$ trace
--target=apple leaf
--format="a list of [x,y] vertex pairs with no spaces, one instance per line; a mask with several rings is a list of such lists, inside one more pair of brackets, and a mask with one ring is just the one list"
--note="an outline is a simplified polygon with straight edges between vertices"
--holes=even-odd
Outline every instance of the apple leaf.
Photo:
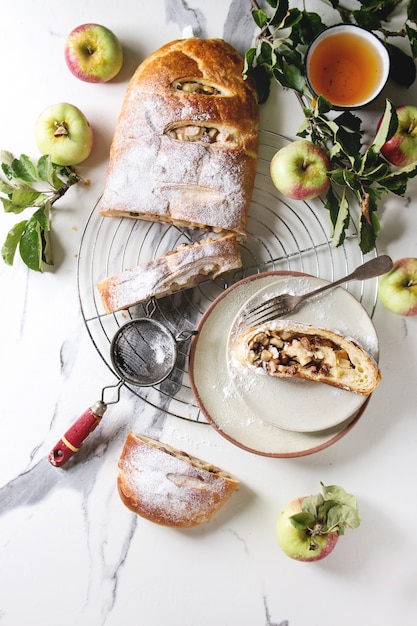
[[303,512],[292,515],[290,519],[292,525],[296,528],[300,530],[308,529],[313,528],[316,520],[316,515],[310,514],[312,513]]
[[9,230],[2,248],[2,259],[9,265],[13,264],[17,248],[19,248],[21,258],[30,269],[42,272],[44,264],[52,264],[49,239],[50,227],[50,210],[53,204],[66,193],[71,186],[78,183],[81,179],[72,167],[62,166],[53,164],[49,155],[43,155],[36,164],[27,156],[23,154],[16,159],[11,152],[0,150],[1,168],[4,178],[0,178],[0,198],[5,212],[19,214],[30,208],[36,209],[30,218],[16,224]]
[[388,140],[392,138],[396,131],[398,126],[398,118],[396,112],[395,105],[389,100],[387,100],[385,110],[378,130],[372,144],[375,152],[379,152],[382,147]]
[[22,181],[29,183],[35,182],[37,179],[37,175],[36,168],[27,155],[22,154],[20,159],[14,158],[11,164],[11,167],[15,178]]
[[345,233],[349,225],[350,220],[349,205],[347,201],[345,191],[343,191],[342,197],[339,203],[338,207],[337,216],[334,222],[333,231],[331,234],[332,236],[332,247],[336,247],[342,244],[345,237]]
[[303,498],[301,504],[301,512],[293,515],[289,518],[293,526],[300,530],[305,530],[312,539],[318,535],[324,535],[330,532],[336,532],[340,535],[343,535],[346,528],[356,529],[360,524],[361,520],[358,510],[356,497],[346,492],[344,488],[336,485],[326,486],[321,482],[322,493]]
[[25,229],[28,220],[24,220],[20,222],[15,224],[9,231],[3,244],[1,252],[4,262],[9,265],[13,265],[14,258],[16,250],[18,246],[22,235]]

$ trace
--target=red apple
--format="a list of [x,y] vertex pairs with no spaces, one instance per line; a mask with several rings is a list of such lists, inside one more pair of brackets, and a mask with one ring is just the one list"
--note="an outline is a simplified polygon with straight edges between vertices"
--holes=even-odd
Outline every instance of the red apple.
[[[387,161],[395,166],[403,167],[411,164],[417,161],[417,107],[410,105],[403,105],[396,108],[398,123],[397,129],[393,136],[381,147],[381,153]],[[382,117],[378,124],[378,129],[381,123]]]
[[330,184],[328,173],[331,167],[329,156],[323,148],[307,140],[299,139],[278,150],[271,160],[270,169],[271,178],[276,188],[286,196],[294,199],[307,200],[318,196],[327,190]]
[[340,535],[344,534],[345,528],[357,528],[361,522],[357,507],[356,498],[338,486],[324,486],[321,482],[323,494],[318,494],[314,496],[300,497],[290,502],[279,515],[276,526],[276,535],[281,549],[290,557],[296,560],[309,562],[321,560],[330,554],[334,548]]
[[378,289],[379,298],[383,305],[389,310],[394,313],[405,316],[413,316],[417,315],[417,258],[408,257],[399,259],[395,261],[392,269],[386,274],[380,277]]
[[123,62],[123,53],[121,45],[118,39],[112,31],[102,25],[91,23],[78,26],[72,30],[65,42],[64,53],[66,62],[71,72],[78,78],[86,82],[95,83],[104,83],[115,77],[121,69]]

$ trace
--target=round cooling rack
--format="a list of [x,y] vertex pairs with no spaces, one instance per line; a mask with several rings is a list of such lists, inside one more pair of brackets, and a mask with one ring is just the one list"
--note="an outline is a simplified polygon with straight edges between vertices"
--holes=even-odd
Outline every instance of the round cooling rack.
[[[331,281],[348,274],[366,259],[360,250],[354,225],[350,227],[342,246],[335,248],[331,246],[329,214],[320,199],[307,202],[288,200],[277,191],[270,178],[269,167],[273,154],[291,140],[283,136],[269,131],[260,130],[258,170],[248,220],[246,240],[240,243],[243,268],[211,281],[204,281],[194,288],[113,314],[106,314],[96,287],[101,280],[160,256],[184,243],[189,243],[202,238],[202,233],[164,224],[131,219],[102,217],[94,207],[85,226],[80,245],[77,269],[77,282],[82,315],[94,346],[111,371],[110,343],[118,328],[129,319],[150,315],[149,304],[153,306],[152,317],[160,321],[176,336],[194,331],[201,318],[213,302],[225,289],[248,276],[264,272],[277,271],[300,272]],[[125,383],[128,389],[156,409],[179,418],[207,424],[207,420],[195,402],[188,375],[189,341],[179,342],[176,365],[169,378],[154,387],[141,388]],[[345,288],[360,302],[369,315],[373,315],[377,299],[377,279],[364,282],[351,282]],[[375,251],[366,257],[377,255]]]

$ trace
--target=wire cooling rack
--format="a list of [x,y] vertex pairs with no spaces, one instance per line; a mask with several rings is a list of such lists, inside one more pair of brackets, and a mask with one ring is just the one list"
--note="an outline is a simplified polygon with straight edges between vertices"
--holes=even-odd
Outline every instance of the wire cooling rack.
[[[249,215],[246,241],[240,245],[243,268],[212,281],[206,281],[191,289],[155,301],[155,309],[151,315],[167,326],[175,336],[184,331],[193,331],[206,309],[228,286],[252,274],[275,270],[303,272],[330,281],[349,273],[365,260],[357,242],[357,231],[352,223],[343,245],[336,248],[331,246],[329,214],[319,199],[307,202],[294,201],[283,198],[271,182],[269,171],[270,161],[277,150],[290,141],[282,135],[262,130],[260,135],[258,169]],[[122,218],[102,218],[94,206],[88,219],[81,239],[77,269],[78,290],[82,314],[89,334],[98,353],[112,371],[109,349],[112,338],[119,327],[129,319],[149,314],[146,305],[136,305],[128,310],[106,315],[95,285],[101,280],[155,258],[185,243],[201,238],[201,232],[158,223]],[[188,353],[189,343],[179,343],[176,366],[169,378],[152,388],[140,388],[125,384],[130,391],[158,410],[180,418],[203,423],[207,423],[194,400],[188,377]],[[360,302],[372,318],[377,300],[377,280],[349,283],[346,287]],[[366,257],[377,255],[375,251]]]

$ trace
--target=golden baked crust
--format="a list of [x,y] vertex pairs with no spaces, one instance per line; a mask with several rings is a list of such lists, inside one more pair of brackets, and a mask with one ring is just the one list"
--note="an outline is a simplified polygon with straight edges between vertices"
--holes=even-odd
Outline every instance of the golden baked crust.
[[99,210],[103,216],[123,216],[163,222],[215,232],[228,231],[244,233],[256,173],[258,141],[258,106],[254,84],[242,77],[243,61],[232,46],[220,39],[190,38],[171,42],[150,55],[137,69],[128,87],[112,144],[104,192],[99,204]]
[[238,340],[237,356],[245,366],[260,369],[270,375],[283,378],[300,378],[324,383],[361,394],[368,395],[374,390],[381,378],[380,370],[372,357],[356,342],[330,330],[311,326],[290,320],[276,320],[245,331]]
[[177,291],[193,287],[203,280],[214,279],[222,273],[241,267],[241,259],[236,238],[233,234],[219,239],[208,238],[193,244],[184,244],[162,256],[103,280],[96,285],[107,313],[129,308],[133,305],[147,300],[153,297],[158,298],[171,294]]
[[180,528],[189,528],[210,520],[226,502],[239,484],[238,479],[225,471],[164,443],[155,440],[148,437],[129,432],[119,460],[118,489],[122,501],[130,510],[151,521],[163,525]]

